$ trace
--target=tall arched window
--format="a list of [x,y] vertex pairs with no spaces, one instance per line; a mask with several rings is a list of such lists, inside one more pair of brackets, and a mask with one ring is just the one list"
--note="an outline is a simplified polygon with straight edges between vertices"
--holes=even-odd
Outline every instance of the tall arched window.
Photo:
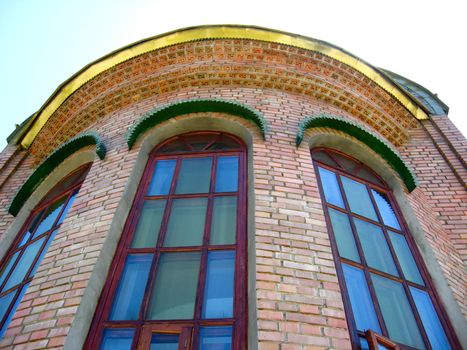
[[143,176],[110,271],[85,347],[89,349],[238,349],[245,346],[246,338],[245,326],[247,310],[246,297],[246,174],[245,149],[241,142],[233,136],[216,132],[202,132],[177,136],[166,141],[152,152]]
[[457,344],[434,294],[432,285],[389,189],[380,177],[360,162],[341,153],[330,149],[317,148],[312,150],[312,156],[319,181],[326,219],[331,239],[339,280],[342,288],[346,314],[354,347],[362,349],[378,349],[378,344],[385,348],[450,349]]
[[0,264],[0,339],[7,328],[9,323],[27,288],[54,238],[75,198],[78,191],[89,169],[89,165],[85,165],[74,171],[52,189],[42,200],[30,216],[26,223]]

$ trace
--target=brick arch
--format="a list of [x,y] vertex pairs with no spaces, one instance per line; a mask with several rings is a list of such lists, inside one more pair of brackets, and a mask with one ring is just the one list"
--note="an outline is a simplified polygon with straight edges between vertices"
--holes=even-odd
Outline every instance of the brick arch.
[[396,150],[382,138],[368,129],[343,117],[330,115],[326,115],[322,114],[305,118],[300,124],[296,139],[297,148],[302,141],[306,130],[312,128],[329,128],[338,130],[353,137],[362,142],[385,160],[397,173],[404,182],[410,193],[416,188],[418,182],[414,173],[404,161]]
[[228,88],[245,87],[261,89],[272,89],[311,97],[317,99],[346,111],[378,131],[397,147],[408,140],[408,130],[417,126],[417,121],[410,112],[391,95],[362,74],[345,64],[322,54],[287,46],[252,40],[226,40],[210,40],[181,44],[147,53],[122,63],[98,75],[76,91],[54,112],[37,136],[30,149],[37,157],[42,158],[58,144],[88,128],[98,120],[115,111],[156,95],[187,89],[206,88]]
[[106,152],[106,148],[99,134],[92,132],[88,132],[77,136],[69,140],[58,148],[41,163],[20,188],[14,197],[7,211],[15,217],[24,204],[40,184],[67,158],[74,153],[83,148],[92,145],[96,146],[95,152],[99,157],[100,159],[104,159]]

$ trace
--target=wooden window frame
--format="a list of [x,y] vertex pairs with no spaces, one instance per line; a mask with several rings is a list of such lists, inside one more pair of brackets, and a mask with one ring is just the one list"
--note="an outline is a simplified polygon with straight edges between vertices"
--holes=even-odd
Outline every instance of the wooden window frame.
[[[428,293],[450,344],[453,349],[461,348],[458,340],[446,314],[439,301],[440,299],[435,289],[426,267],[411,235],[406,222],[395,199],[391,190],[383,179],[370,168],[351,156],[334,149],[323,147],[311,148],[311,153],[326,222],[330,238],[332,251],[344,303],[344,307],[353,349],[360,349],[360,338],[367,338],[370,346],[379,344],[383,345],[387,344],[391,350],[395,345],[400,349],[414,349],[409,346],[391,341],[379,306],[370,273],[395,281],[401,284],[406,295],[423,341],[428,350],[431,346],[409,289],[409,287],[414,287]],[[362,332],[357,329],[343,272],[342,263],[355,267],[362,271],[368,284],[369,293],[383,334],[378,334],[373,331]],[[395,276],[368,266],[355,225],[351,217],[376,225],[381,228],[399,276]],[[357,262],[340,256],[338,251],[337,244],[328,210],[333,209],[347,216],[352,229],[353,236],[361,262]],[[343,176],[365,185],[377,216],[377,221],[352,212],[349,205],[340,176]],[[425,286],[420,285],[405,279],[400,264],[388,235],[387,228],[404,236],[415,261]],[[326,202],[321,177],[317,168],[320,167],[335,173],[340,192],[344,203],[344,208]],[[385,225],[371,190],[372,189],[384,194],[388,199],[399,223],[400,229]],[[340,168],[335,167],[313,158],[313,152],[325,152]],[[333,153],[351,160],[358,165],[351,171],[346,170],[333,155]],[[363,168],[370,172],[378,179],[381,185],[355,175]]]
[[[17,288],[17,291],[8,308],[4,316],[0,321],[0,330],[4,327],[21,293],[21,290],[33,280],[35,274],[31,274],[43,254],[51,235],[63,225],[59,221],[71,198],[80,188],[90,167],[90,164],[86,164],[71,172],[54,186],[43,198],[30,214],[20,230],[20,234],[17,235],[7,252],[0,262],[1,272],[8,260],[19,251],[19,254],[0,286],[4,287],[27,248],[36,242],[42,239],[44,240],[42,244],[25,275],[22,281],[13,287],[0,293],[0,298]],[[40,225],[36,225],[24,243],[20,245],[34,220],[40,218],[36,215],[39,215],[41,220],[47,212],[49,207],[64,197],[66,197],[58,214],[50,228],[36,237],[34,237],[36,231]],[[56,193],[54,193],[57,187],[64,183],[74,175],[80,175],[70,184],[69,184]]]
[[[142,349],[147,340],[142,340],[141,335],[147,333],[149,329],[156,329],[169,333],[178,332],[189,338],[190,342],[188,348],[198,349],[198,329],[202,326],[232,326],[232,349],[245,349],[247,342],[247,318],[248,312],[247,291],[247,149],[242,140],[234,135],[222,132],[204,131],[206,132],[192,132],[171,137],[157,146],[150,154],[128,217],[113,260],[83,349],[98,349],[101,343],[104,329],[125,328],[135,329],[135,334],[131,349]],[[148,307],[158,265],[162,252],[193,252],[201,252],[201,258],[195,305],[194,318],[190,320],[143,320],[144,312]],[[201,314],[207,268],[207,251],[235,251],[235,263],[233,317],[228,319],[203,319]],[[154,254],[146,288],[141,304],[138,321],[112,321],[108,320],[127,256],[135,252]],[[162,247],[168,223],[168,212],[175,198],[209,198],[206,213],[206,218],[202,246]],[[212,210],[214,197],[237,196],[237,223],[236,244],[209,246],[208,235],[210,231]],[[149,199],[167,199],[156,247],[150,248],[130,248],[144,201]],[[181,159],[212,157],[210,185],[209,193],[195,194],[175,194],[174,191],[180,172]],[[190,136],[214,136],[214,140],[204,148],[207,149],[224,135],[238,143],[238,149],[230,150],[194,150],[190,145],[187,151],[160,153],[159,151],[172,142],[177,141],[184,142],[184,138]],[[214,180],[217,166],[217,156],[239,156],[238,179],[238,192],[215,192]],[[158,160],[177,159],[168,195],[146,195]]]

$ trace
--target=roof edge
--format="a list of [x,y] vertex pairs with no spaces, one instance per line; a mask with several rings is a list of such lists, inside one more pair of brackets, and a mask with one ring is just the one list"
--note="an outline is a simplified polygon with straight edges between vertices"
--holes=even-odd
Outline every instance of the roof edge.
[[308,37],[276,30],[254,26],[236,25],[208,25],[184,28],[141,40],[116,50],[88,64],[57,87],[53,94],[48,98],[34,116],[32,122],[20,129],[21,135],[18,140],[25,149],[30,146],[41,129],[50,117],[60,106],[64,101],[83,85],[101,73],[114,66],[145,53],[173,45],[201,40],[224,39],[237,39],[256,40],[287,45],[307,50],[321,53],[348,65],[363,74],[394,97],[417,119],[428,119],[426,112],[410,98],[406,91],[396,84],[377,68],[363,60],[339,47],[323,41]]

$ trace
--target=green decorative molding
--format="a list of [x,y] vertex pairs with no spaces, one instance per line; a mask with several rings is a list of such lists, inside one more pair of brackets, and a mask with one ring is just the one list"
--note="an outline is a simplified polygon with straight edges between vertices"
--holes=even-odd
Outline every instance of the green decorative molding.
[[328,115],[320,114],[322,115],[311,116],[306,118],[300,123],[298,132],[296,138],[296,143],[297,147],[301,144],[306,130],[310,128],[326,127],[341,131],[349,135],[354,137],[364,143],[386,160],[389,164],[399,175],[404,182],[410,193],[417,187],[417,180],[414,174],[402,159],[398,152],[389,144],[383,139],[371,131],[360,125],[354,122],[338,116]]
[[220,112],[238,116],[251,121],[259,127],[264,138],[267,131],[267,123],[264,117],[257,111],[249,107],[238,102],[218,99],[195,99],[193,100],[185,100],[173,103],[154,110],[142,117],[132,126],[129,129],[126,136],[128,147],[130,150],[139,136],[146,131],[155,126],[174,117],[185,114],[193,113],[212,112]]
[[80,149],[90,145],[96,145],[96,153],[100,159],[104,159],[106,152],[106,148],[102,141],[100,136],[96,132],[90,131],[79,135],[65,142],[46,158],[37,168],[18,191],[11,202],[8,212],[14,216],[16,216],[26,201],[30,196],[44,180],[55,168],[69,156]]

